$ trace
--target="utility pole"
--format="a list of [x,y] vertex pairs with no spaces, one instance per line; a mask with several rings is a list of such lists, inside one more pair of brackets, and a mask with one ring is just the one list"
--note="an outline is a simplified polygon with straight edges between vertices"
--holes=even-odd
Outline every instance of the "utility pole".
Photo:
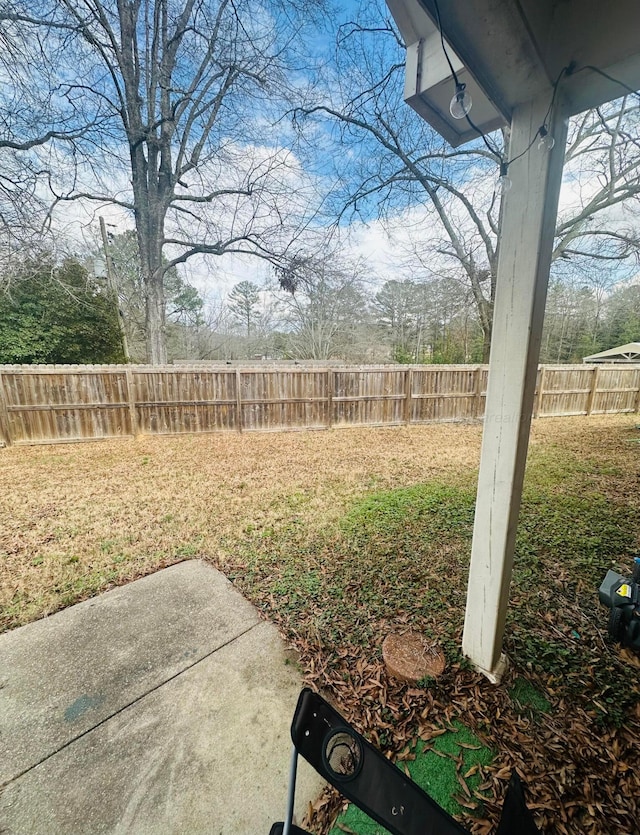
[[99,219],[106,265],[107,288],[113,299],[115,305],[123,352],[126,364],[130,362],[130,358],[124,323],[124,318],[119,303],[117,287],[113,270],[113,265],[109,249],[105,220],[101,215]]

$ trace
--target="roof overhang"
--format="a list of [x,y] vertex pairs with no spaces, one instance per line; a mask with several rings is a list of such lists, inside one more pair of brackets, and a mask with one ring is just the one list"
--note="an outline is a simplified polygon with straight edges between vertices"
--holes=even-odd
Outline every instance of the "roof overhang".
[[[590,68],[594,67],[635,90],[640,89],[640,2],[635,0],[508,0],[439,0],[442,28],[456,74],[467,87],[473,99],[472,120],[484,133],[510,123],[514,107],[543,95],[552,96],[554,85],[561,76],[562,108],[567,116],[602,104],[624,94],[624,87]],[[434,0],[386,0],[407,47],[405,100],[455,147],[478,136],[466,119],[456,120],[449,114],[449,103],[454,92],[454,81],[442,49]]]
[[640,363],[640,342],[630,343],[600,352],[583,358],[583,363],[602,363],[606,362],[623,363]]

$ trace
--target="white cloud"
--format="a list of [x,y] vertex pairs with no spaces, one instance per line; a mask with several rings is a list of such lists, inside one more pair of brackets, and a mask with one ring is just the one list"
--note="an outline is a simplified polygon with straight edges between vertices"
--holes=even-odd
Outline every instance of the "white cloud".
[[[301,158],[281,147],[264,144],[228,143],[224,160],[212,160],[192,173],[186,193],[202,194],[213,188],[236,188],[253,183],[254,194],[244,197],[231,195],[212,204],[197,206],[198,220],[192,216],[170,221],[169,232],[210,243],[250,231],[259,233],[271,242],[279,236],[283,245],[298,231],[299,237],[293,249],[313,248],[324,231],[310,224],[303,232],[303,219],[310,206],[319,205],[323,183],[305,171]],[[352,260],[361,262],[368,281],[375,287],[391,279],[415,279],[452,270],[452,260],[435,252],[446,236],[429,202],[425,202],[397,212],[385,220],[354,221],[337,234],[339,244]],[[183,274],[206,298],[223,299],[239,281],[248,280],[262,287],[273,277],[269,263],[253,256],[229,253],[222,256],[195,257],[179,267]],[[78,200],[59,204],[53,215],[52,226],[61,251],[73,249],[90,250],[100,245],[98,218],[101,214],[117,233],[133,228],[132,214],[119,206]],[[590,199],[601,186],[593,174],[570,164],[566,170],[560,197],[560,216],[572,213]],[[79,189],[118,193],[126,200],[130,191],[128,171],[111,169],[99,171],[85,171]],[[470,173],[465,185],[466,193],[473,192],[474,203],[489,207],[497,178],[478,171]],[[451,216],[460,235],[471,237],[476,232],[466,212],[452,205]],[[608,210],[606,221],[614,225],[628,222],[623,205]],[[427,259],[416,257],[420,253],[429,252]]]

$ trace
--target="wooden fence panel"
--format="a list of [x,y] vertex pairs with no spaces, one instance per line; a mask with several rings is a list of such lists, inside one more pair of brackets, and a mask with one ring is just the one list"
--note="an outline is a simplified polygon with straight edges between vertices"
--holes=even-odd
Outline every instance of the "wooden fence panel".
[[636,410],[636,403],[640,387],[640,369],[619,366],[615,367],[603,366],[597,366],[598,372],[598,385],[593,398],[592,413],[611,413],[632,412]]
[[2,382],[5,399],[9,439],[14,443],[33,443],[75,441],[126,436],[132,433],[131,422],[128,405],[126,372],[124,368],[84,367],[53,367],[47,370],[40,367],[28,370],[5,367],[2,371]]
[[167,434],[207,432],[238,429],[238,423],[235,370],[218,370],[171,368],[135,368],[132,374],[138,431],[144,434]]
[[538,416],[566,416],[587,414],[594,372],[592,366],[569,366],[545,367],[544,382],[544,389],[539,399]]
[[[247,367],[185,366],[130,366],[0,366],[0,441],[6,443],[49,443],[119,437],[138,434],[166,434],[220,431],[290,430],[352,425],[386,425],[477,419],[484,416],[488,366],[340,366],[333,368],[318,366],[251,366]],[[640,411],[640,366],[575,366],[546,366],[539,369],[534,409],[537,416],[569,415]]]
[[415,368],[413,373],[412,410],[412,422],[418,423],[473,419],[484,415],[484,401],[486,397],[486,374],[481,366],[434,366]]
[[407,395],[405,388],[406,376],[409,372],[408,368],[370,367],[372,366],[333,370],[333,425],[395,425],[405,422],[405,403]]
[[240,398],[242,413],[242,427],[244,431],[297,429],[310,428],[326,428],[329,424],[329,391],[327,371],[322,369],[274,369],[265,370],[243,370],[239,371],[240,383]]

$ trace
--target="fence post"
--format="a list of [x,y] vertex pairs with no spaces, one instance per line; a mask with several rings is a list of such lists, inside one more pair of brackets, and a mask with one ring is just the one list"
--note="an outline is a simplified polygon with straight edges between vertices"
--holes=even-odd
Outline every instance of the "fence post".
[[241,385],[241,374],[238,368],[235,373],[236,385],[236,421],[238,432],[242,433],[243,429],[242,420]]
[[546,366],[542,365],[539,370],[539,374],[538,391],[537,395],[535,408],[534,413],[534,417],[539,417],[541,413],[542,409],[542,401],[544,390],[545,374],[546,370]]
[[476,419],[480,417],[481,411],[482,388],[481,383],[482,379],[483,365],[477,366],[474,384],[474,416]]
[[587,402],[586,411],[587,416],[591,415],[593,408],[593,404],[595,396],[597,389],[600,366],[596,365],[593,370],[592,380]]
[[6,397],[4,387],[3,377],[0,373],[0,434],[6,446],[11,446],[12,442],[9,429],[9,421]]
[[334,379],[334,370],[330,368],[327,371],[327,428],[331,430],[333,423],[333,401]]
[[635,406],[635,412],[640,412],[640,369],[637,373],[638,385],[638,391],[636,395]]
[[137,417],[136,404],[136,392],[135,383],[131,369],[127,368],[125,369],[127,392],[127,397],[130,417],[131,433],[133,437],[137,437],[140,433]]
[[405,370],[405,390],[404,413],[404,420],[405,424],[410,424],[412,415],[412,404],[413,382],[413,369],[409,367]]

